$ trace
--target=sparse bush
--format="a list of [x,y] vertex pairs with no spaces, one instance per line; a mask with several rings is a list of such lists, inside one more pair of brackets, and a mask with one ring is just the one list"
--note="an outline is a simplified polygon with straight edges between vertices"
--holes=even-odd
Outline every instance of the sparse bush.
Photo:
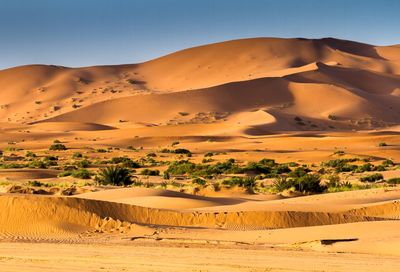
[[72,158],[76,159],[77,158],[82,158],[83,157],[82,153],[78,152],[75,152],[72,156]]
[[33,158],[37,157],[36,154],[31,151],[27,151],[25,155],[25,157]]
[[86,168],[90,166],[91,164],[91,162],[89,160],[85,159],[78,161],[75,162],[75,165],[81,168]]
[[159,176],[160,172],[159,170],[149,169],[145,168],[147,169],[143,169],[140,173],[141,175],[154,176]]
[[91,172],[87,171],[89,170],[83,169],[80,169],[73,171],[71,175],[71,176],[75,178],[86,179],[90,179],[91,177]]
[[400,177],[395,177],[397,178],[391,178],[387,180],[387,183],[390,184],[400,184]]
[[241,187],[252,190],[256,185],[256,181],[254,177],[232,177],[222,181],[222,184],[229,187],[232,187],[236,186]]
[[191,151],[190,151],[187,149],[181,148],[177,148],[179,149],[175,149],[174,152],[176,154],[183,154],[188,156],[189,158],[192,154]]
[[286,177],[282,176],[278,176],[274,181],[272,185],[273,189],[276,191],[281,192],[285,190],[287,190],[293,187],[294,187],[294,181],[293,179],[289,179]]
[[336,120],[339,118],[337,116],[333,115],[329,114],[331,115],[328,115],[328,119],[332,120]]
[[383,142],[381,142],[377,145],[380,147],[384,147],[387,146],[387,143]]
[[194,178],[192,181],[193,184],[202,185],[200,186],[205,186],[207,182],[205,179],[200,178],[196,177],[198,178]]
[[54,151],[59,150],[67,150],[66,146],[60,143],[54,143],[56,144],[52,144],[49,149]]
[[383,175],[379,173],[376,173],[366,176],[360,178],[360,181],[363,182],[375,182],[379,180],[383,180]]

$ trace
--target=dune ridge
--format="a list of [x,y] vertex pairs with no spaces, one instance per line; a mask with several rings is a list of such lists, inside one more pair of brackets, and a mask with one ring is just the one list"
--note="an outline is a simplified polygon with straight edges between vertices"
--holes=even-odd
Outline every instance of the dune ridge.
[[218,211],[210,212],[198,210],[197,211],[169,210],[144,207],[122,203],[72,197],[59,197],[8,195],[2,195],[0,199],[0,207],[2,214],[0,221],[0,233],[10,235],[31,236],[38,237],[75,235],[87,231],[106,231],[129,232],[132,224],[139,224],[184,227],[197,227],[218,228],[236,230],[246,230],[288,228],[349,223],[370,221],[399,220],[400,203],[396,201],[390,201],[360,208],[341,212],[295,211],[280,210],[246,211]]

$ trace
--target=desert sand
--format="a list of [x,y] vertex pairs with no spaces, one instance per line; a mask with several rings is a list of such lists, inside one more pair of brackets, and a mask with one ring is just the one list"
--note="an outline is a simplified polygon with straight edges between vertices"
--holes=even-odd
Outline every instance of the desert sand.
[[[376,46],[338,39],[293,39],[257,38],[229,41],[186,49],[144,63],[76,68],[46,65],[30,65],[0,70],[0,147],[2,151],[0,175],[0,271],[400,271],[400,187],[384,181],[400,177],[400,46]],[[208,180],[205,186],[196,186],[188,175],[177,175],[168,180],[162,175],[172,161],[185,160],[200,164],[209,157],[211,164],[234,158],[240,165],[266,158],[273,159],[281,164],[294,163],[318,172],[325,161],[357,158],[356,165],[368,162],[375,166],[391,162],[387,169],[367,171],[382,174],[382,180],[366,187],[359,179],[367,174],[357,171],[340,173],[338,177],[352,185],[353,190],[314,194],[288,191],[278,193],[267,190],[274,183],[273,178],[263,176],[257,181],[258,191],[250,191],[238,186],[215,189],[215,179]],[[122,187],[98,185],[94,180],[94,174],[109,165],[113,157],[126,157],[143,164],[133,175],[137,186]],[[94,173],[88,180],[62,174],[75,164]],[[191,151],[191,157],[161,151],[165,149],[183,148]],[[159,170],[161,174],[154,176],[142,174],[140,168]],[[48,150],[54,142],[65,145],[67,150]],[[89,161],[86,166],[81,166],[84,159]],[[229,173],[219,179],[230,178]]]

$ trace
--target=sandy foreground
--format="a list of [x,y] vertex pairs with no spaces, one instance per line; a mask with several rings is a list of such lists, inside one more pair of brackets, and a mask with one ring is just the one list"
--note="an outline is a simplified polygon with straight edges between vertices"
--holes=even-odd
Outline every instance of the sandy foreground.
[[92,244],[53,244],[31,243],[0,243],[0,262],[2,271],[400,271],[399,257],[346,253],[332,253],[295,250],[286,250],[271,248],[225,248],[218,246],[211,246],[203,247],[175,245],[122,245],[104,244],[100,245]]
[[[223,208],[216,206],[211,214],[207,215],[209,207],[195,209],[202,220],[187,219],[193,212],[193,208],[182,210],[161,210],[120,203],[118,196],[125,200],[128,194],[144,197],[149,196],[156,202],[176,197],[160,192],[158,200],[156,189],[116,189],[107,194],[103,192],[91,193],[76,197],[17,196],[11,195],[0,196],[2,211],[0,231],[0,264],[3,271],[350,271],[398,271],[400,267],[400,250],[398,189],[387,190],[377,189],[301,197],[283,200],[258,201],[249,200],[244,203],[250,206],[258,203],[264,208],[238,217],[228,214],[225,220],[231,217],[238,225],[234,226],[218,219]],[[141,213],[147,213],[146,220],[157,220],[158,224],[125,224],[123,219],[143,220]],[[181,195],[179,202],[183,203],[187,199],[202,201],[188,195]],[[284,225],[302,224],[315,226],[275,228]],[[112,200],[100,204],[95,198],[104,198],[108,195]],[[103,212],[122,221],[99,217]],[[227,202],[225,210],[232,210],[232,205]],[[343,220],[343,224],[330,224],[336,220]],[[265,221],[275,229],[265,229]],[[134,207],[135,215],[130,212],[130,205]],[[321,207],[309,208],[319,202]],[[340,212],[343,219],[335,219]],[[291,213],[285,216],[290,210],[301,213]]]

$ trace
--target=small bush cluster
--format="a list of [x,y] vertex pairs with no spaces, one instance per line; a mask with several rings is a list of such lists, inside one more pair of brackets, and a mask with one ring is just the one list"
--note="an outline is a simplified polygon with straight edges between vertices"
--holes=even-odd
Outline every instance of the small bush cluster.
[[376,173],[366,176],[360,178],[360,181],[363,182],[375,182],[380,180],[384,180],[382,179],[384,178],[382,174],[378,173]]

